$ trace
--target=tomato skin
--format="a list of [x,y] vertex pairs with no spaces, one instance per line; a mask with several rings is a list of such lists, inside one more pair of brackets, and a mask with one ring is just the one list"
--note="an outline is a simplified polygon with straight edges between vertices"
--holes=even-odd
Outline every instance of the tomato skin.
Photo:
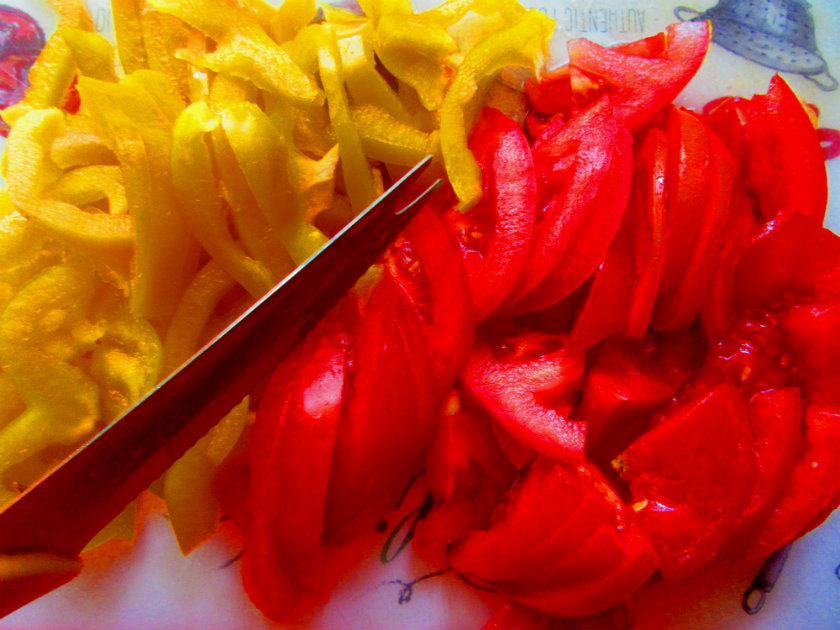
[[564,464],[541,458],[535,461],[489,529],[472,533],[453,546],[450,556],[453,568],[497,590],[504,595],[547,614],[562,617],[587,615],[612,606],[644,582],[655,569],[655,559],[646,536],[632,521],[632,512],[623,505],[601,473],[588,463]]
[[523,330],[514,331],[504,328],[500,330],[484,330],[479,332],[471,355],[461,376],[461,381],[466,391],[486,409],[504,429],[526,446],[551,457],[567,460],[579,460],[583,455],[586,428],[584,423],[569,420],[569,415],[575,404],[575,398],[582,385],[584,366],[583,352],[568,346],[566,336]]
[[713,389],[700,392],[665,411],[658,425],[631,444],[619,457],[614,465],[629,483],[641,525],[650,537],[659,560],[658,567],[667,580],[674,581],[695,573],[714,558],[733,523],[750,498],[756,473],[752,434],[745,405],[734,386],[726,381]]
[[476,322],[484,320],[498,307],[511,291],[524,265],[533,233],[537,210],[536,183],[533,160],[528,140],[516,123],[497,110],[485,106],[470,135],[469,146],[482,170],[484,195],[478,203],[464,214],[454,207],[446,216],[458,237],[471,292]]
[[807,407],[804,414],[805,424],[804,446],[794,465],[792,474],[783,494],[765,525],[755,536],[753,544],[743,553],[748,556],[759,557],[765,556],[805,533],[820,522],[816,517],[822,512],[836,508],[836,500],[840,491],[840,456],[840,412],[833,408],[814,404]]
[[352,321],[352,312],[345,301],[320,323],[299,347],[275,369],[267,384],[258,409],[249,455],[250,480],[246,544],[242,567],[243,583],[252,601],[272,619],[288,618],[308,603],[323,597],[321,535],[331,462],[348,373],[349,340],[346,322]]
[[353,330],[353,384],[337,430],[326,502],[323,540],[328,543],[344,541],[360,532],[372,529],[383,514],[391,510],[409,482],[432,433],[436,400],[429,357],[421,324],[412,305],[388,274],[384,275],[367,304],[357,326]]
[[568,123],[556,118],[535,142],[533,149],[541,214],[537,222],[531,248],[521,276],[505,305],[505,311],[519,313],[533,311],[555,304],[578,288],[599,267],[618,229],[627,204],[632,173],[632,136],[615,121],[609,97],[603,97],[587,109],[574,115]]
[[436,398],[440,399],[450,390],[468,356],[474,335],[473,308],[469,282],[456,240],[443,218],[435,207],[427,204],[412,221],[389,251],[386,257],[388,271],[413,305],[424,331],[435,382]]
[[629,45],[606,48],[585,39],[569,40],[568,47],[572,71],[571,86],[574,99],[588,101],[594,86],[597,93],[607,92],[615,103],[617,116],[631,132],[637,131],[653,119],[684,87],[700,67],[710,44],[711,26],[709,22],[681,22],[668,26],[664,38],[657,36]]

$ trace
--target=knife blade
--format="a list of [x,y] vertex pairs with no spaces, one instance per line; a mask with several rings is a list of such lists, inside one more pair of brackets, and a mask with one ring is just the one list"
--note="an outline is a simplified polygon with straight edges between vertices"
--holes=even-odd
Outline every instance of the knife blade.
[[[432,160],[427,156],[318,251],[116,421],[109,425],[0,511],[0,554],[18,554],[22,552],[45,552],[74,559],[99,530],[119,514],[125,506],[156,479],[271,371],[275,366],[359,278],[418,211],[439,184],[439,179],[415,195],[409,192]],[[0,600],[0,615],[10,612]]]

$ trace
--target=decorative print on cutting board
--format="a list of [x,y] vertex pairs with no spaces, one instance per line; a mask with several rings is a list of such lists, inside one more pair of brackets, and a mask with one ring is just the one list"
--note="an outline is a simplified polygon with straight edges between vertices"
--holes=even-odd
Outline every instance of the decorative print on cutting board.
[[675,7],[674,12],[678,19],[685,21],[712,20],[712,41],[726,49],[753,62],[779,71],[799,74],[818,85],[822,90],[831,91],[838,89],[838,81],[831,73],[816,43],[814,23],[809,4],[804,0],[720,0],[716,6],[704,12],[684,6]]
[[[45,42],[45,36],[39,24],[28,14],[16,8],[0,5],[0,110],[12,105],[20,100],[29,84],[28,79],[29,70],[43,47]],[[7,136],[8,126],[0,119],[0,135]]]

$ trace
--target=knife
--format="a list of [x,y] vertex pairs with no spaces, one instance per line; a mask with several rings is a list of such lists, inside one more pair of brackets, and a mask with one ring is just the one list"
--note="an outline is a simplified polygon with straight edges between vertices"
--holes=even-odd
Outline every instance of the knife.
[[415,195],[410,192],[432,160],[427,156],[312,256],[117,420],[109,425],[0,511],[0,618],[73,578],[81,567],[78,556],[90,540],[254,388],[359,278],[409,222],[440,183],[439,179]]

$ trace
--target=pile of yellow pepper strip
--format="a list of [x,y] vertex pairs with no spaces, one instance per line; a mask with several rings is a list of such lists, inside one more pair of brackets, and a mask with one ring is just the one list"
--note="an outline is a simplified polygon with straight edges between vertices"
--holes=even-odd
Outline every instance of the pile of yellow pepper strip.
[[[429,11],[415,13],[408,0],[362,0],[362,14],[309,0],[287,0],[277,9],[260,0],[112,0],[116,47],[95,32],[83,0],[53,0],[61,21],[30,72],[31,87],[21,102],[0,113],[11,129],[2,165],[7,189],[0,191],[0,503],[4,503],[105,424],[114,420],[226,323],[323,244],[330,235],[380,194],[384,184],[430,153],[442,164],[464,209],[481,196],[481,174],[467,147],[467,135],[481,105],[493,98],[515,111],[523,96],[498,80],[506,65],[538,69],[554,23],[538,11],[527,11],[513,0],[450,0]],[[179,543],[185,554],[216,530],[218,515],[212,481],[225,458],[244,443],[250,414],[246,399],[166,474],[154,489],[165,498]],[[133,531],[130,508],[112,527],[109,535]],[[73,91],[78,91],[79,111],[66,106]]]

